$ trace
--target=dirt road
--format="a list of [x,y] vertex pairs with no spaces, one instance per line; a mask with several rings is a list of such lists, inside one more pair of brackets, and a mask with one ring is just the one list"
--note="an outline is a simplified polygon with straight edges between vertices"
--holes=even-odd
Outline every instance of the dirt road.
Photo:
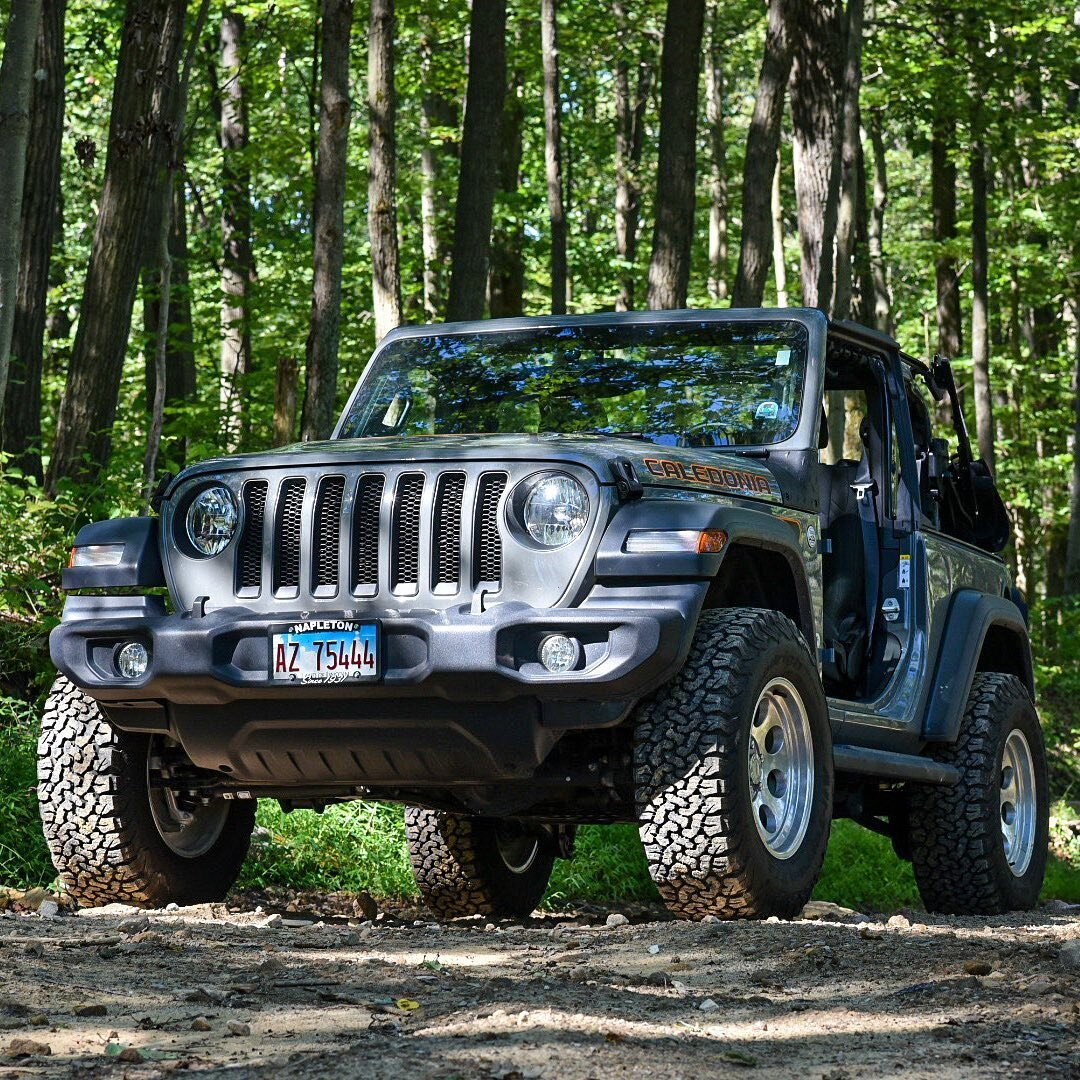
[[859,1077],[1080,1077],[1080,913],[1062,911],[984,920],[894,916],[889,922],[867,921],[825,906],[807,921],[750,924],[669,922],[656,909],[624,909],[631,922],[598,911],[537,918],[522,926],[466,923],[440,928],[410,909],[365,921],[351,899],[321,898],[317,910],[284,911],[250,903],[141,913],[120,909],[47,917],[6,912],[0,918],[0,1080],[35,1077],[154,1077],[180,1070],[211,1076],[274,1078],[551,1078],[769,1076],[838,1080]]

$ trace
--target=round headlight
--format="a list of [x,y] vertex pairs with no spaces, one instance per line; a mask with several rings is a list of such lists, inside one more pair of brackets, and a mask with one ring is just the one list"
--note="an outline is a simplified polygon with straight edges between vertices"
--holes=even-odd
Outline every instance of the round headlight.
[[231,492],[225,487],[218,485],[206,489],[199,493],[192,502],[187,512],[186,521],[187,536],[196,551],[205,556],[217,555],[227,547],[235,532],[238,524],[238,513],[235,500]]
[[552,475],[541,478],[533,485],[524,502],[523,519],[530,536],[545,547],[561,547],[575,540],[585,528],[589,518],[589,501],[586,491],[578,481],[567,475]]

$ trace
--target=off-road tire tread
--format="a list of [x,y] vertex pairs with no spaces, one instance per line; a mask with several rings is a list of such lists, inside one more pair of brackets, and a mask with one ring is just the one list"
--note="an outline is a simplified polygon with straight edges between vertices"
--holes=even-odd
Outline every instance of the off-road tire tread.
[[254,824],[255,801],[234,801],[222,833],[212,850],[197,860],[162,857],[163,846],[155,832],[148,836],[149,810],[135,804],[146,799],[144,781],[147,737],[121,732],[110,725],[93,701],[62,675],[55,682],[45,705],[38,747],[38,800],[45,838],[64,890],[81,906],[90,907],[119,902],[145,907],[159,907],[171,902],[189,904],[222,899],[240,871]]
[[[997,811],[998,805],[998,762],[1002,744],[1008,732],[1001,729],[1013,706],[1034,711],[1029,692],[1015,675],[981,672],[975,674],[956,743],[937,745],[930,751],[935,760],[956,766],[962,777],[955,785],[913,785],[910,797],[910,831],[912,864],[919,891],[928,911],[961,915],[997,915],[1016,908],[1016,900],[1002,888],[1003,876],[995,871],[995,861],[1004,862]],[[1037,744],[1030,746],[1035,762],[1037,791],[1046,799],[1045,753],[1036,717]],[[1037,827],[1033,865],[1045,860],[1045,826]],[[1032,906],[1038,898],[1036,891],[1022,906]]]
[[[739,818],[734,793],[743,746],[736,746],[743,721],[737,704],[746,692],[756,658],[782,644],[795,643],[803,651],[819,691],[815,664],[805,640],[795,624],[783,614],[769,609],[735,608],[704,611],[684,668],[640,707],[635,717],[634,773],[640,831],[652,877],[667,908],[682,918],[697,919],[710,915],[725,919],[796,916],[811,895],[814,879],[798,890],[779,897],[755,872],[746,845],[760,842],[753,819]],[[824,790],[816,790],[814,798],[828,808],[824,828],[816,837],[809,830],[803,844],[812,847],[815,881],[827,847],[832,796],[831,743]],[[823,691],[818,702],[806,701],[807,707],[827,711]]]
[[527,873],[515,876],[511,882],[497,880],[489,863],[491,856],[478,833],[487,823],[469,816],[407,805],[405,812],[406,835],[410,860],[416,882],[426,906],[438,920],[481,915],[493,918],[525,918],[536,908],[546,887],[554,855],[542,845],[536,856],[537,863]]

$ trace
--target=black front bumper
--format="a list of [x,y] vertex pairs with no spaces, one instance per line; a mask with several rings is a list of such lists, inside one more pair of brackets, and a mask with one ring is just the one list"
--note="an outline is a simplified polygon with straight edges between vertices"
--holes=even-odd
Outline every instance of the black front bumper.
[[[111,721],[121,729],[166,732],[177,738],[196,765],[247,784],[322,784],[475,783],[531,776],[566,730],[617,725],[641,697],[672,676],[683,659],[700,601],[697,589],[689,589],[674,604],[619,608],[609,599],[590,606],[541,610],[518,604],[499,605],[476,615],[466,609],[381,615],[382,674],[376,683],[287,685],[270,678],[268,634],[284,622],[301,620],[301,612],[256,615],[239,608],[169,615],[157,597],[71,597],[49,643],[57,668],[100,703]],[[539,642],[551,632],[571,633],[584,644],[583,668],[565,675],[548,674],[536,660]],[[143,642],[152,657],[146,675],[134,681],[121,677],[114,664],[119,646],[132,640]]]

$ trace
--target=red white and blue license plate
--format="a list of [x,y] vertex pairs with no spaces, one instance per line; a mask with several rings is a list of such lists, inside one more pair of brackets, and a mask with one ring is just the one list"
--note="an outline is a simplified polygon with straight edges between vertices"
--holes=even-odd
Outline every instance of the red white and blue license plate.
[[272,679],[306,684],[319,683],[339,683],[375,679],[379,676],[378,623],[364,623],[345,620],[306,620],[286,627],[273,630],[270,636],[270,671]]

